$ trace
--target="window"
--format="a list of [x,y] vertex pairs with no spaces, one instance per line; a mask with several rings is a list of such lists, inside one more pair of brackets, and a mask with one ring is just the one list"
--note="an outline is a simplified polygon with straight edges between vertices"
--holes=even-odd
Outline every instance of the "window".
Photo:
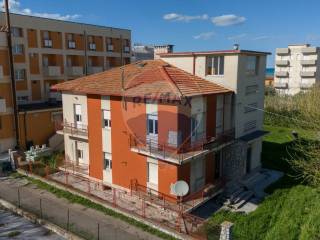
[[108,110],[103,110],[103,128],[111,128],[111,120],[110,111]]
[[13,37],[22,37],[23,36],[22,33],[22,29],[18,27],[13,27],[12,26],[11,31]]
[[211,57],[207,57],[206,62],[206,75],[224,75],[224,56],[215,56]]
[[114,49],[112,43],[112,38],[108,38],[106,39],[107,47],[107,51],[108,51],[112,52]]
[[246,74],[249,75],[258,75],[259,63],[259,56],[247,56],[246,70]]
[[83,160],[83,154],[84,156],[83,151],[82,149],[81,149],[77,149],[77,159],[81,161]]
[[96,44],[94,43],[89,43],[89,50],[96,50]]
[[193,114],[191,117],[191,135],[192,141],[196,141],[202,138],[204,134],[204,113],[199,113],[197,114]]
[[75,121],[77,124],[81,124],[82,122],[82,111],[81,106],[80,104],[76,104],[74,105],[75,113]]
[[47,31],[43,31],[43,39],[45,40],[49,40],[50,39],[49,36],[49,32]]
[[49,65],[49,60],[48,56],[43,56],[43,65],[44,67],[48,67]]
[[157,185],[158,185],[158,164],[154,162],[148,162],[147,165],[147,182]]
[[158,116],[156,115],[147,115],[147,131],[148,135],[157,135],[158,133]]
[[12,48],[13,51],[14,56],[15,55],[19,55],[23,54],[23,45],[21,44],[17,44],[12,47],[13,49]]
[[74,41],[70,41],[69,39],[68,44],[68,48],[71,49],[75,49],[76,47],[76,43]]
[[44,42],[44,47],[51,48],[52,46],[52,40],[45,39]]
[[252,130],[256,128],[257,121],[255,120],[247,122],[244,124],[244,132],[247,132]]
[[25,70],[23,69],[19,69],[15,70],[15,79],[16,81],[20,81],[25,79]]
[[104,152],[104,169],[109,170],[113,169],[112,168],[112,165],[111,154],[106,152]]
[[258,92],[258,85],[249,85],[251,86],[247,86],[245,92],[246,95],[249,95],[254,94]]
[[249,104],[248,105],[244,107],[244,113],[247,113],[257,111],[257,106],[258,106],[257,102]]

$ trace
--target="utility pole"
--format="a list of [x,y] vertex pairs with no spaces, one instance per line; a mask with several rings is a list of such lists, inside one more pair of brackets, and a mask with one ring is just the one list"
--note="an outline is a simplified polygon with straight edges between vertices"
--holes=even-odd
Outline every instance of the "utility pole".
[[20,144],[19,123],[19,118],[17,102],[16,97],[16,85],[14,73],[14,65],[12,49],[11,29],[10,22],[10,17],[8,0],[4,0],[5,7],[6,23],[6,29],[8,46],[9,58],[10,71],[11,81],[12,99],[14,115],[15,133],[16,140],[17,144],[16,148],[20,149]]

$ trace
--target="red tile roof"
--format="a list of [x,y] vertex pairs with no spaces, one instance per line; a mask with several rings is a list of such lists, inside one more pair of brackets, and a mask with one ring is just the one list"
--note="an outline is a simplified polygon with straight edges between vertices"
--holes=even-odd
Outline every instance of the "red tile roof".
[[219,85],[188,73],[161,60],[148,60],[130,64],[123,67],[114,68],[107,71],[58,84],[53,86],[52,89],[60,91],[68,91],[78,93],[116,96],[139,97],[143,97],[161,99],[169,98],[179,99],[184,96],[191,96],[211,94],[222,93],[228,93],[232,91]]

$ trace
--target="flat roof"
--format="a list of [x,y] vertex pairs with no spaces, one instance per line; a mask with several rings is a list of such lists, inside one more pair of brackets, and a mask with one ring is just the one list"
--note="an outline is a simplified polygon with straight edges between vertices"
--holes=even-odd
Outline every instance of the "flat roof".
[[58,102],[52,102],[34,103],[18,105],[18,112],[25,112],[38,110],[53,109],[58,108],[62,108],[62,102],[60,101],[56,101]]
[[161,56],[181,56],[198,55],[202,55],[227,54],[250,54],[267,55],[271,55],[271,53],[269,52],[256,51],[248,50],[216,50],[212,51],[205,51],[187,52],[182,52],[166,53],[158,54]]
[[[118,29],[121,30],[131,31],[130,29],[115,27],[106,26],[93,24],[88,23],[78,22],[68,20],[64,20],[49,18],[36,16],[32,15],[22,14],[14,13],[10,12],[10,15],[15,15],[19,16],[35,18],[40,19],[50,20],[52,21],[65,22],[73,24],[85,25],[90,26],[102,28]],[[1,10],[0,13],[4,14],[3,10],[2,12]]]

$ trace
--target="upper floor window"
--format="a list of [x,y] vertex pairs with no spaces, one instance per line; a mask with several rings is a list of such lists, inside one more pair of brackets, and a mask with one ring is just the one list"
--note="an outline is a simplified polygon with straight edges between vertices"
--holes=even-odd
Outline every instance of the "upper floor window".
[[82,124],[82,108],[80,104],[75,104],[74,106],[75,122],[77,125]]
[[103,128],[105,128],[110,129],[111,127],[111,120],[110,111],[108,110],[103,110]]
[[12,27],[11,30],[12,36],[15,37],[23,37],[23,35],[22,28],[16,27]]
[[23,45],[21,44],[17,44],[12,47],[13,53],[15,55],[22,55],[23,53]]
[[48,35],[50,35],[49,32],[50,31],[43,31],[43,39],[45,40],[49,40],[50,38],[50,36]]
[[26,96],[17,96],[17,100],[18,104],[24,104],[28,103],[29,99],[29,96],[25,95]]
[[247,56],[246,69],[246,74],[249,75],[258,75],[259,71],[259,56]]
[[124,39],[123,42],[124,50],[123,48],[124,52],[129,53],[130,51],[130,40],[126,39]]
[[76,45],[75,47],[75,42],[73,36],[73,34],[67,34],[68,46],[69,49],[75,49]]
[[196,113],[198,114],[193,114],[191,117],[191,138],[192,142],[197,141],[203,138],[204,134],[205,134],[204,125],[204,113]]
[[107,51],[113,51],[114,49],[112,41],[112,38],[108,37],[107,39],[106,37]]
[[208,56],[206,59],[206,75],[224,75],[224,56]]
[[104,152],[104,169],[106,170],[110,170],[112,169],[112,165],[111,154],[106,152]]
[[152,115],[148,114],[147,117],[147,134],[150,135],[157,135],[158,133],[158,116],[156,115]]

